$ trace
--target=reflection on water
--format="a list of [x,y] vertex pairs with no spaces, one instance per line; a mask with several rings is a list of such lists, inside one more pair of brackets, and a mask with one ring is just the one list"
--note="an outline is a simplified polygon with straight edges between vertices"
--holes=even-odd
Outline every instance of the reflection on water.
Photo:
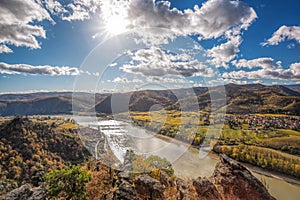
[[273,195],[276,199],[281,200],[299,200],[300,198],[300,186],[298,185],[294,185],[286,182],[286,181],[263,175],[252,172],[253,175],[255,176],[260,180],[264,180],[266,183],[268,189],[272,196]]
[[[176,176],[182,178],[194,178],[199,176],[203,177],[204,176],[208,177],[212,175],[214,168],[219,159],[214,154],[210,154],[204,158],[200,159],[198,150],[187,145],[170,140],[166,141],[155,136],[140,128],[127,123],[113,120],[105,120],[92,123],[86,119],[86,123],[82,120],[80,124],[86,126],[90,126],[91,128],[100,129],[106,136],[110,147],[118,159],[122,162],[127,149],[134,149],[137,154],[148,156],[149,155],[157,155],[166,158],[172,163]],[[298,200],[300,196],[300,185],[293,185],[282,180],[271,177],[269,177],[255,173],[252,173],[260,180],[264,180],[271,194],[277,199],[281,199]]]

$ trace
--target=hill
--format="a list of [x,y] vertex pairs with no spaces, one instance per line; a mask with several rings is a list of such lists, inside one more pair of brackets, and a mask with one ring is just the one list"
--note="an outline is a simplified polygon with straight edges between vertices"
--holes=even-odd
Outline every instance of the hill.
[[289,85],[285,86],[295,91],[300,93],[300,84],[295,84],[293,85]]
[[[214,101],[215,109],[226,109],[227,113],[245,114],[246,113],[277,113],[294,114],[298,115],[300,112],[300,94],[297,90],[297,85],[287,87],[279,85],[270,86],[259,84],[251,84],[243,85],[229,84],[224,86],[219,86],[207,88],[205,87],[196,87],[192,89],[161,90],[147,90],[124,93],[102,94],[80,93],[76,93],[72,97],[71,93],[42,93],[32,94],[0,95],[0,115],[16,115],[20,114],[24,115],[43,114],[70,114],[74,110],[80,112],[90,112],[115,113],[127,111],[128,109],[132,111],[147,111],[150,109],[161,109],[157,106],[153,107],[155,104],[168,110],[194,110],[198,105],[200,110],[210,111],[212,106],[211,102]],[[225,88],[226,94],[222,94]],[[90,106],[94,104],[95,102],[95,106]]]
[[79,163],[84,161],[90,154],[81,143],[76,131],[74,124],[60,120],[31,119],[22,117],[17,117],[2,123],[0,127],[0,154],[1,158],[0,169],[0,193],[16,188],[25,183],[30,183],[36,186],[42,181],[42,177],[45,172],[50,169],[62,168],[66,163]]
[[[168,90],[152,90],[138,91],[131,93],[123,93],[113,94],[105,98],[89,111],[94,110],[98,112],[111,113],[111,106],[112,104],[115,112],[123,112],[128,110],[128,106],[130,111],[147,111],[154,105],[158,104],[162,107],[169,110],[174,109],[178,110],[182,109],[186,110],[195,109],[198,105],[200,110],[210,111],[211,107],[211,98],[212,96],[217,109],[222,109],[226,108],[227,113],[235,113],[239,114],[248,113],[275,113],[300,114],[300,93],[286,87],[278,85],[271,86],[267,86],[260,84],[253,84],[243,85],[229,84],[222,87],[220,86],[208,88],[204,87],[199,87],[193,88],[194,92],[192,95],[190,90],[186,89]],[[198,101],[194,98],[196,94]],[[226,94],[221,93],[225,90]]]
[[71,114],[73,109],[74,110],[82,112],[86,112],[91,109],[91,101],[99,102],[106,98],[109,94],[96,94],[76,92],[77,93],[65,92],[52,92],[48,93],[41,93],[19,94],[4,94],[0,95],[0,115],[4,116],[23,115],[40,115]]
[[226,109],[227,113],[241,113],[239,114],[248,113],[276,113],[299,114],[300,112],[300,94],[286,87],[278,85],[271,86],[267,86],[259,84],[253,84],[240,86],[240,85],[229,84],[225,87],[227,95],[227,107]]

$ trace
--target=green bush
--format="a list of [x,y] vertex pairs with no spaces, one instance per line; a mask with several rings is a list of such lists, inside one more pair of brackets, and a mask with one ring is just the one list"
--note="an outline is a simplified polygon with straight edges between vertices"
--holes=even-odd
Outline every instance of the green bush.
[[81,200],[86,199],[86,183],[91,180],[91,175],[89,174],[79,166],[78,166],[72,165],[74,166],[67,166],[63,168],[60,170],[54,170],[50,171],[45,175],[47,195],[51,198],[60,197],[70,200],[80,199]]

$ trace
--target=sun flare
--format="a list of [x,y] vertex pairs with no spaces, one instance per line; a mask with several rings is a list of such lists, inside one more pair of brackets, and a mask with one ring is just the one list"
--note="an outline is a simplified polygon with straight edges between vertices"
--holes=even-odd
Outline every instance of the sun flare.
[[127,1],[114,2],[110,1],[103,1],[101,9],[102,10],[101,15],[104,25],[104,31],[107,36],[112,36],[120,34],[125,32],[129,29],[127,27],[129,26],[128,15],[127,11],[128,3]]
[[111,35],[117,35],[123,33],[127,31],[126,27],[127,23],[125,19],[121,16],[115,15],[116,16],[111,16],[107,21],[105,27],[106,32]]

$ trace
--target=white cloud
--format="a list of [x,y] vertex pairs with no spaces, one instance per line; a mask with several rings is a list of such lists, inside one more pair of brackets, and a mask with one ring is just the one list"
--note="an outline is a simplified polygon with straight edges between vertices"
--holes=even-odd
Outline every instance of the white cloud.
[[241,37],[239,36],[235,36],[237,37],[233,37],[228,41],[218,46],[216,46],[211,49],[207,50],[207,52],[206,52],[208,57],[212,57],[214,59],[209,60],[210,63],[215,65],[217,67],[223,67],[228,68],[228,64],[226,64],[236,57],[236,55],[239,51],[239,49],[238,48],[242,41]]
[[173,77],[174,78],[168,77],[147,77],[147,81],[151,82],[164,83],[172,83],[181,84],[185,84],[192,83],[187,80],[182,78],[176,77],[177,78]]
[[200,83],[195,83],[194,82],[193,87],[203,87],[204,85]]
[[[175,8],[170,8],[170,2],[166,1],[162,1],[156,2],[152,0],[131,0],[120,3],[116,0],[111,0],[106,2],[103,6],[104,13],[102,13],[102,17],[110,27],[117,24],[111,23],[111,19],[119,18],[122,23],[123,29],[131,30],[135,30],[139,33],[141,38],[136,41],[150,45],[165,44],[168,38],[173,38],[177,36],[184,36],[198,34],[200,39],[207,39],[218,38],[225,35],[226,42],[207,51],[207,55],[212,58],[209,62],[219,67],[228,67],[228,62],[235,58],[239,50],[238,48],[242,41],[240,35],[242,30],[247,30],[257,17],[255,11],[250,7],[240,1],[218,0],[210,0],[204,3],[200,7],[197,5],[192,9],[188,9],[181,11]],[[155,29],[150,31],[148,28],[163,28],[159,30]],[[114,13],[114,9],[119,11]]]
[[35,49],[40,48],[40,44],[38,42],[36,38],[38,37],[45,38],[46,34],[42,26],[34,25],[35,22],[46,20],[53,21],[46,9],[43,8],[39,2],[31,0],[0,0],[0,19],[1,17],[0,26],[0,44],[8,44],[18,46],[23,46]]
[[139,79],[134,79],[130,80],[125,77],[121,78],[122,77],[117,77],[115,78],[111,81],[108,82],[119,83],[142,83],[143,81]]
[[300,76],[300,63],[294,63],[290,65],[290,68],[293,73],[294,74],[298,76]]
[[0,63],[0,73],[3,74],[25,74],[38,75],[36,74],[45,75],[57,76],[64,75],[77,75],[79,74],[79,70],[76,68],[74,68],[66,66],[61,67],[55,66],[44,65],[40,66],[34,66],[26,64],[9,64],[1,62]]
[[63,4],[56,0],[1,0],[0,3],[0,53],[10,53],[13,51],[6,45],[22,46],[34,49],[41,48],[41,44],[38,42],[38,38],[46,38],[46,32],[43,26],[41,26],[39,22],[46,20],[50,21],[52,24],[56,24],[51,17],[50,13],[59,17],[63,20],[71,21],[74,20],[83,20],[90,19],[92,13],[95,13],[100,7],[100,0],[75,0],[68,4]]
[[291,43],[287,45],[288,50],[289,49],[291,49],[295,48],[295,44],[293,43]]
[[85,20],[90,19],[92,14],[96,12],[100,7],[100,0],[74,0],[67,4],[61,4],[59,1],[55,0],[45,0],[45,4],[46,8],[50,11],[50,13],[54,15],[58,15],[62,20],[70,21],[77,20],[81,20],[81,21]]
[[187,9],[182,12],[175,8],[170,9],[170,2],[166,1],[156,2],[155,4],[153,0],[146,0],[142,1],[138,0],[132,0],[129,6],[128,15],[130,22],[130,26],[137,27],[160,27],[169,29],[180,35],[199,34],[204,38],[216,38],[224,34],[226,31],[235,26],[239,26],[240,29],[247,29],[248,27],[256,17],[256,14],[253,9],[249,7],[241,1],[215,0],[211,0],[204,3],[200,8],[196,5],[193,10],[191,9]]
[[100,6],[100,1],[98,0],[76,0],[66,6],[67,11],[68,10],[67,14],[63,14],[65,15],[61,18],[64,20],[68,21],[79,20],[83,21],[84,20],[90,19],[92,13],[95,13],[96,11]]
[[248,84],[248,81],[244,80],[229,79],[226,79],[226,78],[222,80],[224,83],[232,83],[241,85]]
[[272,58],[256,58],[258,59],[248,60],[244,59],[236,60],[232,61],[232,64],[238,68],[247,68],[251,69],[256,67],[266,69],[270,69],[279,68],[281,67],[281,63],[279,62],[276,63],[276,65],[274,65],[274,59]]
[[[207,55],[212,58],[209,62],[218,67],[228,67],[227,63],[234,59],[239,51],[238,48],[242,41],[240,36],[241,32],[249,27],[257,17],[255,11],[250,7],[241,1],[229,0],[209,0],[200,6],[196,5],[193,9],[186,9],[181,11],[176,8],[170,8],[171,4],[169,1],[139,0],[130,0],[121,2],[117,0],[109,0],[102,4],[101,10],[103,11],[101,17],[110,29],[120,31],[133,30],[137,32],[140,37],[136,42],[149,45],[168,44],[168,39],[172,39],[178,36],[199,35],[199,39],[215,39],[225,35],[226,42],[207,51]],[[114,23],[114,21],[120,21],[121,23]],[[118,26],[115,28],[110,26]]]
[[[109,0],[102,4],[101,10],[104,11],[101,16],[105,22],[112,25],[119,26],[118,24],[112,23],[112,19],[118,19],[122,22],[123,30],[135,30],[140,31],[142,36],[149,31],[147,28],[162,28],[166,30],[152,33],[150,37],[156,37],[155,40],[159,39],[160,36],[164,44],[166,37],[173,37],[172,33],[176,34],[176,36],[184,36],[196,34],[199,34],[201,39],[217,38],[225,34],[226,31],[231,30],[238,34],[242,30],[246,30],[257,17],[255,11],[244,3],[240,1],[218,0],[210,0],[204,3],[200,8],[197,4],[193,9],[186,9],[182,12],[176,8],[170,8],[171,3],[167,1],[141,0],[130,0],[121,2],[117,0]],[[146,28],[146,32],[142,30]]]
[[113,64],[112,62],[109,66],[108,64],[108,67],[114,67],[118,64],[115,62]]
[[286,79],[284,80],[293,79],[300,79],[300,63],[292,63],[288,69],[283,69],[280,67],[275,68],[271,68],[265,67],[266,68],[261,67],[261,69],[252,71],[244,71],[244,70],[228,72],[223,73],[222,77],[224,78],[231,79],[240,79],[244,78],[251,79]]
[[46,8],[51,12],[49,13],[56,15],[66,13],[67,11],[59,1],[55,0],[44,0]]
[[262,43],[263,46],[268,45],[277,45],[281,42],[282,42],[286,40],[294,40],[300,43],[300,26],[288,26],[282,25],[278,30],[273,33],[272,37],[267,40],[267,41]]
[[129,64],[124,64],[120,69],[128,73],[139,74],[148,77],[159,77],[169,75],[183,76],[186,77],[195,75],[202,76],[210,77],[214,75],[213,70],[197,60],[192,58],[190,55],[184,53],[180,54],[175,54],[167,53],[161,49],[156,47],[152,47],[148,49],[141,49],[135,52],[131,56],[131,60]]
[[0,45],[0,54],[3,53],[12,53],[13,52],[10,48],[5,45]]
[[[262,84],[264,82],[261,80],[256,80],[254,81],[253,82],[253,83],[258,84]],[[273,82],[272,83],[273,85]]]

